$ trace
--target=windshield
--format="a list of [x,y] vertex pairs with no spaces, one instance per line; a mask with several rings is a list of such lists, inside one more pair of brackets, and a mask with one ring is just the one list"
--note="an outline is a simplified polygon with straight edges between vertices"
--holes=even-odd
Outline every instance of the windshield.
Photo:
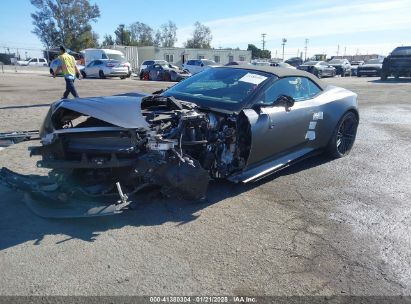
[[411,47],[399,47],[395,49],[394,50],[391,55],[400,56],[410,56],[411,54]]
[[107,54],[108,59],[115,60],[122,62],[125,62],[126,60],[124,56],[119,54]]
[[331,64],[339,64],[343,63],[343,60],[339,59],[334,59],[328,62]]
[[381,64],[382,62],[382,60],[378,59],[371,59],[367,61],[366,64]]
[[178,99],[195,103],[204,108],[213,108],[231,111],[235,112],[241,110],[250,96],[268,79],[275,76],[271,74],[259,71],[239,69],[229,68],[216,68],[204,71],[193,76],[182,82],[177,84],[163,93],[162,96],[173,96]]

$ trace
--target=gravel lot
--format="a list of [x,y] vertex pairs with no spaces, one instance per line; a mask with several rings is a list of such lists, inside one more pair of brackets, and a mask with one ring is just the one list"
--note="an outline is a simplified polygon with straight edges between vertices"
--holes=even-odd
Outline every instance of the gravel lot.
[[[347,88],[359,94],[360,122],[358,137],[352,153],[346,158],[331,161],[323,156],[315,157],[255,184],[245,186],[228,183],[212,183],[207,202],[201,204],[163,200],[155,198],[143,202],[136,210],[115,217],[75,220],[49,220],[40,218],[31,213],[22,200],[22,194],[0,186],[0,295],[294,295],[411,295],[411,143],[411,80],[393,80],[383,83],[376,78],[326,78],[327,83]],[[0,131],[38,129],[50,103],[62,96],[65,80],[51,78],[45,68],[33,72],[22,69],[17,72],[6,70],[0,77]],[[150,92],[166,87],[168,83],[144,82],[133,79],[84,80],[76,82],[80,97],[95,96],[136,91]],[[45,173],[35,167],[36,158],[29,158],[27,148],[37,142],[16,145],[0,151],[0,164],[22,173]]]

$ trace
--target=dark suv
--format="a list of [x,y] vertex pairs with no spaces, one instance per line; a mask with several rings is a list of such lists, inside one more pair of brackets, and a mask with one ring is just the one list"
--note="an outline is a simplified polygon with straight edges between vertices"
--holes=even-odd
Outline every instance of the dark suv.
[[384,59],[382,69],[381,76],[381,80],[385,80],[391,75],[396,78],[403,77],[411,77],[411,46],[401,46],[403,47],[398,47],[393,50],[389,56]]

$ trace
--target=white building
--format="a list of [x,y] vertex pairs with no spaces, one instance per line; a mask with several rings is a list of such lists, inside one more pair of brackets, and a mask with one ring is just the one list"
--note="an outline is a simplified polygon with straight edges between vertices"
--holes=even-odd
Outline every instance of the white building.
[[195,49],[171,47],[170,48],[149,46],[143,47],[114,45],[106,48],[110,48],[122,51],[132,66],[134,70],[137,70],[142,63],[146,60],[165,60],[175,65],[180,66],[188,60],[191,59],[210,59],[222,65],[232,61],[242,61],[251,62],[251,51],[244,50],[224,49]]

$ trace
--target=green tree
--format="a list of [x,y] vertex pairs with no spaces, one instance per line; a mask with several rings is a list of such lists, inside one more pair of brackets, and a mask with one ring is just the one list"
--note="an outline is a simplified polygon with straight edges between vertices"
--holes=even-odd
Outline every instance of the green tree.
[[128,27],[130,32],[131,41],[132,45],[143,46],[153,46],[154,44],[154,40],[153,35],[154,31],[151,27],[144,23],[138,22],[134,22]]
[[211,33],[211,29],[197,21],[194,25],[195,29],[194,29],[192,38],[188,39],[185,43],[185,47],[190,48],[201,48],[210,49],[211,47],[212,36]]
[[271,52],[268,50],[262,50],[258,48],[254,45],[252,44],[248,44],[248,46],[247,50],[251,51],[252,53],[252,59],[271,59]]
[[98,45],[98,36],[92,30],[90,23],[91,21],[95,22],[101,16],[97,4],[91,5],[88,0],[30,0],[31,4],[36,8],[36,12],[31,14],[34,27],[33,33],[37,35],[42,43],[47,47],[55,47],[59,45],[64,45],[69,48],[76,51],[86,48]]
[[168,22],[160,26],[161,40],[162,38],[161,45],[164,47],[174,47],[174,46],[177,41],[177,27],[175,23],[171,21],[168,21]]
[[120,24],[117,28],[114,33],[115,35],[115,43],[121,45],[127,45],[125,46],[131,45],[131,35],[129,30],[127,30],[124,24]]
[[102,46],[107,46],[114,45],[115,43],[113,37],[111,35],[107,35],[107,33],[104,37],[104,39],[102,43]]

